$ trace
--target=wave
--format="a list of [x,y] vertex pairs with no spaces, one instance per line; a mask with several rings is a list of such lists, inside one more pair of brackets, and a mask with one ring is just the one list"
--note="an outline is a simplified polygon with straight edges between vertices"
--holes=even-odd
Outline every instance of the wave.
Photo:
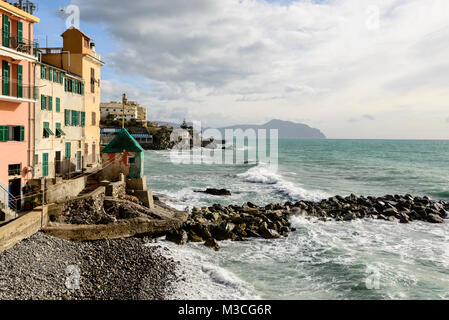
[[146,246],[158,246],[164,248],[163,253],[179,263],[176,272],[181,281],[176,281],[176,287],[172,288],[173,292],[169,293],[168,299],[177,300],[224,300],[247,299],[260,299],[259,297],[249,285],[230,271],[219,266],[218,262],[214,261],[216,253],[202,244],[190,244],[181,247],[175,244],[164,240],[156,243],[147,243]]
[[316,190],[307,190],[300,186],[292,182],[286,180],[271,167],[268,165],[263,163],[249,169],[245,172],[236,175],[245,181],[253,183],[257,183],[270,185],[279,193],[286,196],[289,200],[296,201],[303,200],[318,201],[328,197],[329,195],[324,192]]

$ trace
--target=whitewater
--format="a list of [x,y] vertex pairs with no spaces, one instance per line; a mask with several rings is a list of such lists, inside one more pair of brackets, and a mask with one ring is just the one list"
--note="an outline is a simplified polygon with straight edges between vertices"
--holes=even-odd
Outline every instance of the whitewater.
[[[158,238],[157,244],[165,247],[173,258],[180,262],[179,275],[182,280],[171,298],[177,299],[449,299],[449,250],[446,245],[449,238],[448,223],[433,225],[422,222],[403,224],[374,220],[362,220],[349,222],[324,222],[303,217],[292,217],[291,224],[297,229],[287,237],[275,240],[254,240],[243,242],[223,241],[219,252],[213,251],[195,242],[182,247]],[[332,140],[315,141],[281,140],[279,144],[279,165],[276,171],[264,163],[251,163],[243,165],[172,164],[169,151],[147,151],[145,155],[146,172],[149,184],[155,193],[167,195],[167,203],[179,209],[207,206],[217,203],[241,205],[248,201],[261,205],[302,200],[316,201],[338,194],[343,196],[351,194],[381,196],[387,194],[412,194],[418,196],[426,195],[436,199],[449,200],[449,174],[446,168],[449,154],[449,143],[445,141],[394,141]],[[228,188],[233,194],[229,197],[217,197],[193,192],[208,187]]]

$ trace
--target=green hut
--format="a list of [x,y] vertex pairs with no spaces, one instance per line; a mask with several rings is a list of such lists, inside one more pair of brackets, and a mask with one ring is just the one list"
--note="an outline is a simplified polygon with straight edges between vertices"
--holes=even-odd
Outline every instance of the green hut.
[[119,177],[120,173],[122,173],[129,178],[142,178],[144,174],[144,150],[126,129],[122,129],[118,134],[101,152],[103,164],[103,174],[107,179],[112,181]]

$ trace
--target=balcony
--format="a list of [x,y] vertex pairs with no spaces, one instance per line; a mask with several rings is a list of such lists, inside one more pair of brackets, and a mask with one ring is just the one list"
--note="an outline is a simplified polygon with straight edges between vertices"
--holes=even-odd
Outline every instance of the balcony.
[[34,60],[37,55],[38,42],[23,38],[19,39],[18,34],[11,34],[6,32],[2,29],[0,29],[1,38],[0,41],[1,49],[16,56],[10,56],[17,59],[17,56],[22,57],[30,58]]
[[26,102],[36,102],[38,95],[38,90],[36,86],[24,85],[20,84],[15,81],[9,81],[1,80],[0,97],[0,101],[13,102],[19,103]]

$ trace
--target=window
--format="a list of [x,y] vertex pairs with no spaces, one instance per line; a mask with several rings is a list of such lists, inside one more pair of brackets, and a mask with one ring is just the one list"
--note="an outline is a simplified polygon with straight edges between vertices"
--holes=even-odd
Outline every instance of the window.
[[41,79],[46,79],[46,68],[43,66],[41,66]]
[[59,114],[60,110],[60,98],[56,98],[56,112],[58,112]]
[[66,135],[64,131],[61,129],[61,125],[60,123],[56,123],[55,125],[56,129],[56,137],[59,138]]
[[70,126],[71,122],[70,124],[70,110],[66,109],[64,110],[65,114],[65,126]]
[[21,175],[21,164],[12,164],[8,165],[8,175],[11,176]]
[[51,96],[49,96],[48,99],[48,110],[51,111],[52,111],[52,102],[53,100]]
[[49,158],[49,154],[47,153],[43,153],[42,158],[43,159],[42,166],[42,175],[43,177],[47,177],[48,175],[49,164],[48,162]]
[[91,68],[91,93],[95,93],[95,72],[94,68]]
[[81,126],[84,127],[85,125],[85,112],[81,112]]
[[41,110],[45,110],[46,108],[46,97],[45,95],[41,95]]
[[92,112],[92,125],[95,126],[96,124],[96,113],[94,112]]
[[73,110],[71,111],[72,117],[72,123],[71,121],[72,126],[79,126],[79,111],[75,111]]
[[52,135],[54,135],[54,134],[51,130],[49,124],[49,122],[44,122],[43,125],[43,136],[44,138],[48,138]]
[[66,142],[65,147],[65,157],[66,159],[70,159],[71,157],[71,144],[70,142]]
[[0,142],[15,141],[24,141],[25,130],[24,126],[14,126],[8,125],[10,126],[0,126]]

